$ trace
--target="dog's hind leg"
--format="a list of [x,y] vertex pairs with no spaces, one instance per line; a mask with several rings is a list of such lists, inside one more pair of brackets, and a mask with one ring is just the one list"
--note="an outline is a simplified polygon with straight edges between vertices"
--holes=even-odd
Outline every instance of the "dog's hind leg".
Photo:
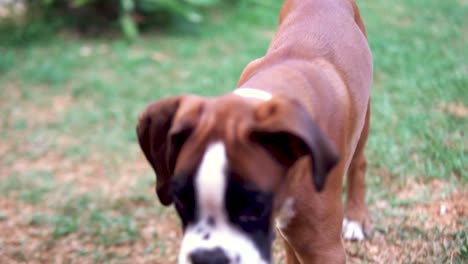
[[354,154],[347,174],[346,187],[345,217],[343,221],[343,230],[342,230],[344,239],[353,240],[363,240],[370,231],[371,227],[370,220],[370,216],[365,201],[365,193],[366,189],[365,182],[365,177],[367,165],[367,162],[365,154],[365,148],[369,132],[370,120],[370,102],[369,102],[365,119],[365,123],[356,149]]

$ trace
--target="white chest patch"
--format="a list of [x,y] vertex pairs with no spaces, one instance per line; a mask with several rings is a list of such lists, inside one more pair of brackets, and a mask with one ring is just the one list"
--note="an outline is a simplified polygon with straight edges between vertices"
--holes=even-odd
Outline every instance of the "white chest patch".
[[276,218],[276,226],[278,229],[282,229],[288,226],[288,225],[291,220],[295,215],[294,206],[294,199],[290,197],[288,198],[287,198],[282,206],[278,215]]
[[240,89],[236,89],[233,93],[242,97],[251,98],[253,98],[264,101],[270,100],[272,98],[272,94],[262,90],[251,88],[238,88]]
[[200,251],[221,250],[229,260],[229,264],[268,264],[263,260],[254,244],[247,235],[230,223],[225,206],[225,195],[227,187],[227,180],[226,169],[228,165],[224,143],[218,142],[208,146],[194,180],[195,192],[197,203],[198,217],[196,223],[189,224],[185,231],[180,251],[178,264],[191,264],[193,254]]

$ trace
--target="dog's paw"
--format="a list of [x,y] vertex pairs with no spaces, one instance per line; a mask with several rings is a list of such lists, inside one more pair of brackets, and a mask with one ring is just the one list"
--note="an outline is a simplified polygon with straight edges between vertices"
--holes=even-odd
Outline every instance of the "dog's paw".
[[344,217],[343,221],[342,234],[344,239],[348,240],[361,241],[365,239],[366,235],[363,228],[362,224],[356,221],[351,221]]

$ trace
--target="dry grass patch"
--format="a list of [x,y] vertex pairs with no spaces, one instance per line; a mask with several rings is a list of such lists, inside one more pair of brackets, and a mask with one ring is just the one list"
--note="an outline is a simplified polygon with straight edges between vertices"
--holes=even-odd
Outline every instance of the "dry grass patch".
[[[377,202],[371,209],[375,215],[381,214],[370,239],[364,242],[346,242],[346,249],[352,263],[462,263],[467,256],[460,252],[467,244],[468,216],[468,193],[461,191],[455,191],[447,197],[390,208],[387,202]],[[434,192],[439,192],[434,188],[430,189]],[[403,194],[408,192],[404,189]]]

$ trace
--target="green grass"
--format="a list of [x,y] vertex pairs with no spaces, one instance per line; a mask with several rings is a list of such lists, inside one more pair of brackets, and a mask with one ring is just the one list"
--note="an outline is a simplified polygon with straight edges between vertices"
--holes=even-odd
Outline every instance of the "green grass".
[[8,194],[15,193],[17,198],[22,201],[26,203],[34,204],[38,204],[43,203],[44,197],[46,194],[54,189],[56,184],[55,185],[54,176],[50,172],[46,171],[29,171],[23,174],[14,174],[9,177],[4,181],[2,183],[0,190],[3,194]]
[[[0,45],[0,154],[3,146],[7,147],[0,161],[0,196],[46,210],[30,213],[26,222],[31,226],[51,228],[48,238],[53,245],[74,234],[81,241],[95,245],[94,249],[82,249],[75,252],[77,256],[99,262],[111,259],[124,260],[130,256],[99,249],[98,245],[108,248],[118,245],[138,244],[142,241],[141,226],[151,218],[166,220],[173,214],[157,204],[152,192],[153,177],[148,168],[130,176],[142,179],[117,198],[101,194],[100,185],[93,185],[86,194],[76,191],[73,183],[58,180],[66,173],[73,173],[76,168],[94,162],[103,167],[98,176],[90,172],[87,178],[100,177],[112,183],[122,177],[121,166],[134,162],[139,152],[134,130],[138,114],[148,102],[159,98],[182,93],[217,95],[232,90],[245,64],[264,54],[276,26],[279,3],[254,6],[244,5],[214,9],[205,22],[196,26],[185,25],[160,32],[149,32],[133,44],[108,36],[92,39],[79,37],[65,32],[37,40],[26,37],[27,45],[11,46],[13,40]],[[372,117],[368,153],[370,165],[367,181],[369,185],[368,199],[371,204],[385,200],[392,207],[381,211],[373,211],[377,229],[398,233],[394,238],[400,240],[417,239],[423,241],[432,238],[417,226],[385,225],[385,219],[407,216],[406,208],[438,198],[445,198],[455,191],[467,191],[468,149],[467,142],[468,118],[447,111],[447,105],[457,105],[468,108],[468,42],[467,1],[411,0],[360,0],[359,4],[365,21],[374,59],[375,70],[372,94]],[[444,246],[459,247],[459,259],[467,258],[467,233],[460,230]],[[144,253],[158,252],[163,256],[172,254],[162,235],[145,244]],[[394,194],[406,187],[408,182],[419,182],[423,187],[414,196],[401,198]],[[59,157],[48,162],[56,162],[55,166],[42,168],[41,163],[49,152]],[[434,179],[447,184],[440,193],[434,193],[429,184]],[[6,209],[0,208],[0,223],[10,216]],[[36,167],[18,170],[19,161]],[[18,261],[28,254],[20,250],[15,253]],[[468,228],[468,220],[465,216],[463,225]],[[69,98],[65,104],[63,98]]]

